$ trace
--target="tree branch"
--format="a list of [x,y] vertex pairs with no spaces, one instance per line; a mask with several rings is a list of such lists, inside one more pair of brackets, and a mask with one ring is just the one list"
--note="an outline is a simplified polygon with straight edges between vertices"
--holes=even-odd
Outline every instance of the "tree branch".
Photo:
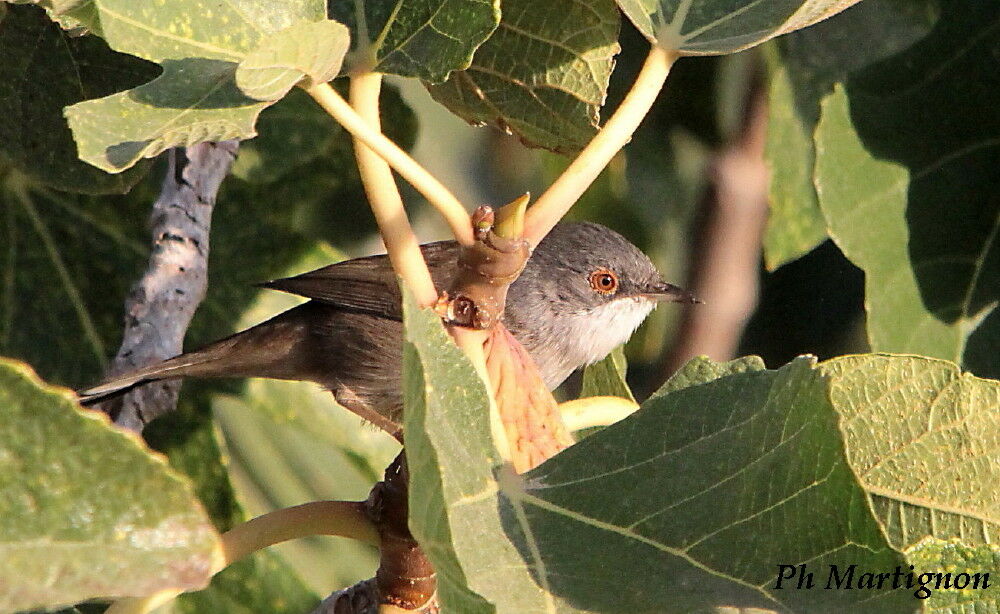
[[748,97],[748,108],[741,135],[717,155],[712,165],[712,185],[704,203],[706,216],[699,240],[693,248],[694,269],[689,289],[705,302],[694,308],[687,306],[676,342],[665,358],[661,371],[664,379],[695,355],[706,355],[720,362],[734,357],[745,325],[757,302],[761,245],[768,212],[768,171],[763,157],[767,122],[767,102],[758,84]]
[[[207,265],[211,217],[218,190],[235,157],[238,146],[237,140],[217,143],[204,143],[183,149],[173,149],[168,152],[168,166],[159,197],[154,204],[150,218],[152,248],[147,269],[131,290],[125,302],[124,333],[122,344],[105,375],[111,377],[181,354],[184,336],[192,317],[205,295],[207,284]],[[175,409],[180,381],[164,381],[141,386],[121,396],[97,405],[118,425],[138,432],[153,419]]]

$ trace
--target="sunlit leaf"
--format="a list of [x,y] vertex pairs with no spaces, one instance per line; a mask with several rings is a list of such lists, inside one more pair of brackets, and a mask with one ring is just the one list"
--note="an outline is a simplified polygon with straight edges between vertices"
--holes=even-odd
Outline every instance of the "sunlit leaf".
[[[164,73],[153,81],[123,93],[68,106],[66,113],[82,159],[108,172],[120,172],[144,157],[152,157],[169,147],[190,145],[205,141],[252,138],[255,134],[254,125],[259,114],[269,103],[251,98],[236,85],[236,74],[239,63],[253,53],[256,60],[288,59],[282,54],[290,54],[294,71],[254,72],[258,81],[249,83],[256,94],[272,96],[286,85],[289,75],[303,73],[302,58],[284,34],[276,40],[268,37],[304,21],[316,22],[326,18],[323,0],[285,0],[263,4],[242,0],[221,4],[204,0],[178,0],[168,3],[137,3],[130,0],[92,0],[100,18],[101,34],[114,49],[160,63]],[[324,59],[316,76],[326,76],[331,64],[343,53],[344,41],[338,37],[311,37],[308,53]],[[267,79],[280,75],[284,81],[276,88],[264,88]]]
[[848,457],[863,487],[870,493],[875,511],[891,544],[900,551],[911,547],[927,536],[943,540],[960,537],[967,546],[995,543],[994,537],[1000,530],[1000,491],[993,487],[1000,467],[1000,382],[978,378],[945,361],[909,356],[860,355],[838,358],[821,364],[820,371],[831,378],[831,399],[840,416]]
[[68,391],[45,386],[26,365],[6,360],[0,363],[0,488],[5,495],[0,499],[0,540],[4,544],[0,567],[3,589],[0,593],[0,611],[11,611],[73,603],[94,597],[144,595],[168,588],[193,589],[205,586],[221,554],[218,536],[187,481],[169,469],[162,458],[153,454],[134,436],[112,428],[103,414],[79,409]]
[[326,82],[337,76],[349,44],[349,35],[346,27],[334,21],[324,21],[300,23],[280,31],[264,39],[258,48],[243,59],[236,71],[236,82],[239,88],[249,96],[258,100],[276,100],[282,97],[293,87],[301,82],[307,87]]
[[730,53],[751,47],[776,36],[806,27],[831,16],[855,4],[861,0],[617,0],[620,7],[647,39],[665,49],[685,55],[708,55]]

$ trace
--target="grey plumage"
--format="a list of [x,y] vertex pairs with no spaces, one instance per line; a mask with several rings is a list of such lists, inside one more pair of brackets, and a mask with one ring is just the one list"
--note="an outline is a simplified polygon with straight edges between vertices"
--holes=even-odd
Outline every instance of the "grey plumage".
[[[400,388],[402,323],[400,291],[386,255],[349,260],[294,277],[269,282],[261,285],[312,299],[256,326],[198,349],[113,379],[80,393],[82,403],[92,404],[146,382],[179,377],[258,377],[313,381],[332,391],[339,403],[389,431],[397,430],[402,408]],[[555,387],[575,369],[600,359],[628,338],[660,299],[693,300],[688,293],[664,283],[648,258],[619,234],[593,223],[561,223],[536,247],[521,277],[510,287],[504,323],[535,360],[548,386]],[[421,246],[437,287],[447,289],[454,274],[459,247],[448,240]],[[609,271],[618,278],[616,292],[595,291],[590,277],[597,271]]]

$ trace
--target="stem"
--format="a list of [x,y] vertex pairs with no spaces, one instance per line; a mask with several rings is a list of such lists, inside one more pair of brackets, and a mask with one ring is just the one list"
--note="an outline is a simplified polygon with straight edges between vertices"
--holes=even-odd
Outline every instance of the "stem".
[[[329,501],[319,501],[282,509],[254,518],[233,528],[221,536],[223,555],[213,573],[217,573],[229,565],[261,549],[292,539],[316,535],[328,535],[352,538],[375,546],[379,545],[380,539],[376,528],[366,515],[364,502]],[[106,610],[104,614],[146,614],[176,597],[185,591],[174,589],[165,589],[151,595],[117,600]]]
[[469,245],[475,242],[468,212],[456,197],[438,180],[398,146],[373,127],[362,117],[326,82],[312,87],[306,90],[320,105],[329,114],[350,133],[373,150],[404,178],[416,188],[443,216],[460,244]]
[[223,566],[227,566],[252,553],[275,544],[297,538],[315,535],[330,535],[352,538],[378,547],[379,537],[375,527],[365,514],[363,502],[332,501],[318,501],[282,509],[254,518],[233,528],[222,535],[222,545],[225,556]]
[[524,238],[536,246],[582,195],[617,153],[627,144],[656,99],[677,56],[675,52],[668,51],[654,45],[631,89],[619,107],[594,138],[528,211]]
[[[414,294],[418,303],[425,307],[434,305],[438,296],[430,273],[408,219],[390,167],[383,158],[355,137],[354,142],[356,159],[363,184],[393,267]],[[368,72],[352,76],[350,82],[350,99],[352,108],[375,130],[381,131],[379,112],[379,97],[382,79],[381,74]],[[471,229],[470,223],[466,221],[465,225]]]
[[598,426],[607,426],[621,420],[635,412],[640,406],[636,403],[628,399],[612,396],[600,396],[583,398],[565,402],[559,405],[559,409],[566,424],[570,431],[577,431],[587,428]]

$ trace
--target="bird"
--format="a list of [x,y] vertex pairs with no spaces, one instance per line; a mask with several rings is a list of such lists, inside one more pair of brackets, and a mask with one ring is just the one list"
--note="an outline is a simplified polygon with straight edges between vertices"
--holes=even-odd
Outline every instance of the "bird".
[[[399,433],[403,406],[401,387],[403,325],[400,288],[388,258],[385,254],[351,259],[296,276],[265,282],[260,286],[305,297],[310,300],[250,328],[195,350],[112,378],[78,393],[82,404],[91,405],[112,398],[145,383],[185,377],[257,377],[314,382],[331,391],[338,403],[391,433]],[[532,251],[520,277],[509,286],[503,322],[531,356],[549,389],[557,388],[574,370],[601,360],[630,337],[660,301],[699,303],[691,293],[664,280],[648,257],[619,233],[593,222],[561,222]],[[440,241],[420,246],[437,288],[448,288],[455,274],[460,246],[454,241]]]

